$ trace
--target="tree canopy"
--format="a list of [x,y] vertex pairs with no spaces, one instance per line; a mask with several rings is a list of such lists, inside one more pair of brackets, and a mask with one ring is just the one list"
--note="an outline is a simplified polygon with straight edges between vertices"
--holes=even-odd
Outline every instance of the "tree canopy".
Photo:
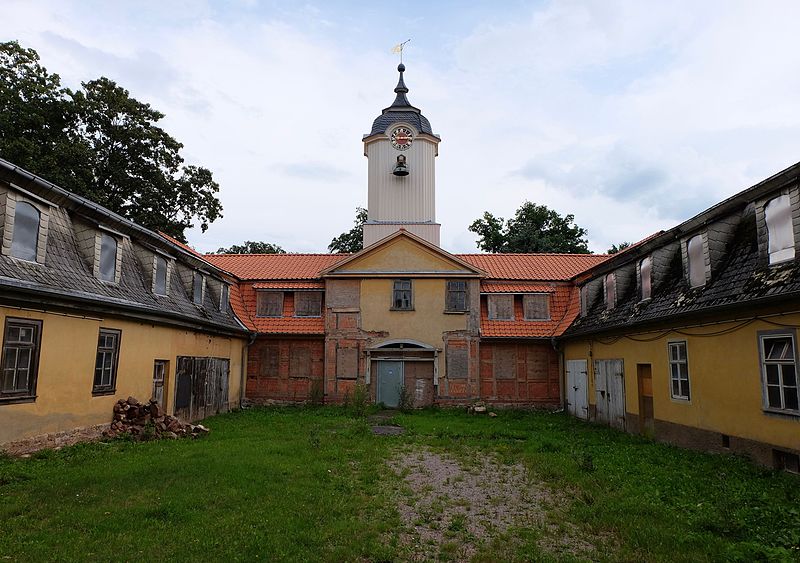
[[328,247],[328,251],[336,253],[353,253],[358,252],[363,249],[363,225],[367,220],[368,216],[368,212],[366,208],[356,207],[356,217],[354,223],[354,227],[350,230],[334,238]]
[[218,254],[283,254],[287,252],[281,247],[275,244],[261,241],[246,241],[241,245],[233,245],[228,248],[220,248],[215,252]]
[[625,241],[618,244],[613,244],[612,247],[607,250],[607,254],[612,255],[617,253],[631,246],[630,242]]
[[58,184],[148,228],[165,232],[185,242],[184,231],[198,221],[202,230],[222,215],[222,207],[216,195],[220,188],[207,168],[185,165],[180,152],[184,146],[156,125],[165,116],[147,104],[138,101],[112,80],[103,77],[83,83],[81,89],[74,91],[62,86],[59,74],[50,73],[42,66],[36,50],[23,48],[17,41],[0,43],[0,157]]
[[479,236],[477,243],[478,248],[486,252],[499,253],[528,253],[543,252],[566,253],[589,253],[586,229],[574,225],[574,217],[571,213],[563,217],[545,206],[525,201],[517,210],[515,216],[507,220],[485,211],[482,218],[475,220],[468,229]]

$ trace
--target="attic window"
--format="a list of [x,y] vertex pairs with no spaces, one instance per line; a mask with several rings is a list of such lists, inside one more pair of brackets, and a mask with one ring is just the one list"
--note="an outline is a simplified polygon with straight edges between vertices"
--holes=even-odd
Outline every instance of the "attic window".
[[118,248],[117,240],[112,236],[105,233],[100,233],[101,245],[99,267],[100,279],[106,281],[112,282],[116,280],[117,247]]
[[652,257],[647,257],[640,261],[641,298],[643,300],[651,298],[652,280]]
[[616,304],[616,278],[614,273],[610,273],[605,276],[604,281],[604,290],[606,309],[613,309]]
[[11,250],[11,254],[13,257],[29,261],[36,261],[39,229],[40,221],[40,212],[32,205],[26,202],[17,201],[14,216],[14,223]]
[[688,270],[690,287],[695,288],[705,285],[705,266],[704,259],[702,235],[696,235],[687,241]]
[[321,317],[322,297],[322,292],[316,292],[302,291],[294,293],[295,311],[295,316],[300,317]]
[[580,309],[581,307],[580,314],[582,316],[586,316],[588,309],[588,286],[582,286],[579,291],[580,303]]
[[229,287],[226,283],[221,286],[220,304],[219,308],[221,312],[228,312],[229,308]]
[[769,201],[765,207],[765,216],[768,234],[768,241],[769,263],[774,264],[790,260],[795,257],[794,240],[791,211],[791,206],[789,196],[784,194]]
[[528,321],[546,320],[550,320],[550,312],[549,307],[550,299],[550,295],[546,293],[540,294],[527,294],[523,296],[523,303],[524,319]]
[[167,295],[167,262],[164,257],[156,255],[155,258],[154,283],[154,293],[160,295]]
[[257,317],[279,317],[283,316],[283,292],[267,291],[259,291],[257,294]]
[[194,304],[198,305],[202,305],[203,301],[203,288],[204,282],[202,274],[198,272],[193,272],[193,300]]
[[508,294],[492,294],[488,296],[488,316],[490,320],[514,320],[514,295]]

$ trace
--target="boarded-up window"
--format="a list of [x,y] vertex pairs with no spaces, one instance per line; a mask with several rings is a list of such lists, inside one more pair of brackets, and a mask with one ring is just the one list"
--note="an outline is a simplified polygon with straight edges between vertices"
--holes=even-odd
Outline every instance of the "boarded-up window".
[[283,292],[263,291],[257,291],[257,317],[281,317],[283,314]]
[[580,302],[581,310],[580,312],[581,316],[585,316],[588,311],[588,293],[589,291],[588,286],[584,286],[579,289],[580,297]]
[[514,296],[509,294],[490,294],[488,297],[488,315],[490,320],[514,320]]
[[337,348],[336,365],[336,377],[342,379],[356,379],[358,375],[358,348]]
[[40,221],[40,212],[32,205],[25,202],[17,202],[16,207],[11,249],[11,255],[17,258],[30,261],[35,261],[37,254],[38,237]]
[[649,257],[645,257],[640,263],[641,294],[641,299],[643,300],[651,298],[652,278],[652,259]]
[[614,273],[610,273],[605,276],[604,281],[604,285],[605,303],[607,309],[614,309],[616,302],[616,278]]
[[790,200],[788,195],[782,195],[771,200],[765,207],[765,216],[768,233],[768,241],[769,263],[773,264],[793,259],[795,255],[794,242]]
[[203,276],[198,272],[193,272],[193,302],[197,305],[203,305]]
[[220,312],[228,312],[229,302],[229,288],[227,284],[223,284],[221,287],[220,304]]
[[529,294],[523,296],[523,300],[524,320],[550,320],[550,312],[549,308],[550,298],[550,294]]
[[401,310],[410,310],[413,308],[412,293],[412,284],[411,280],[395,280],[393,284],[392,309]]
[[702,235],[697,235],[688,240],[687,246],[688,266],[689,281],[691,288],[698,287],[705,285],[705,268],[703,246]]
[[322,292],[313,292],[305,291],[303,292],[295,292],[294,296],[295,310],[295,316],[300,317],[317,317],[321,316],[322,298]]
[[527,376],[528,380],[536,381],[547,380],[549,373],[549,366],[551,349],[528,346],[526,352],[526,362]]
[[311,375],[311,351],[306,345],[295,345],[291,347],[290,358],[290,377],[307,377]]
[[446,302],[446,311],[451,312],[463,312],[467,311],[467,282],[462,280],[453,280],[447,281]]
[[279,377],[280,349],[279,344],[275,343],[273,344],[266,344],[261,348],[260,355],[259,375],[262,377]]
[[495,379],[514,379],[516,376],[516,346],[494,346],[493,353],[494,375]]
[[452,345],[448,344],[446,354],[446,371],[448,379],[463,379],[468,377],[468,348],[465,344]]

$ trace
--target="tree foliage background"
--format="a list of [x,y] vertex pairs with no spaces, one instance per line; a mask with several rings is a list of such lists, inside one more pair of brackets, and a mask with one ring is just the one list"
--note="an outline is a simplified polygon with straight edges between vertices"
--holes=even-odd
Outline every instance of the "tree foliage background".
[[482,218],[475,220],[468,229],[479,236],[477,243],[479,249],[493,253],[534,253],[541,252],[564,253],[589,253],[586,230],[574,224],[574,217],[571,213],[563,217],[545,206],[525,201],[517,210],[514,217],[507,220],[487,212],[484,213]]
[[354,253],[363,249],[363,225],[367,220],[368,216],[368,212],[366,208],[356,207],[356,217],[354,223],[354,227],[350,230],[334,238],[328,247],[328,251],[336,253]]
[[286,252],[283,248],[278,245],[261,241],[246,241],[241,245],[233,245],[227,248],[220,248],[215,252],[218,254],[285,254]]
[[198,221],[202,230],[222,215],[222,207],[216,195],[219,189],[210,171],[204,167],[185,165],[180,152],[184,146],[156,125],[165,115],[131,97],[128,91],[105,77],[82,83],[81,89],[74,91],[62,86],[60,77],[44,68],[36,51],[22,47],[17,41],[0,43],[0,157],[151,229],[163,231],[185,242],[184,231]]

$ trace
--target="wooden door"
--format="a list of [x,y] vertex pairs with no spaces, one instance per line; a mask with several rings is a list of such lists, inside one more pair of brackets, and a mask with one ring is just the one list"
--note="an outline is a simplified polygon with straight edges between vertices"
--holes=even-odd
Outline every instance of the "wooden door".
[[159,406],[163,409],[165,406],[165,392],[168,367],[168,361],[164,360],[155,360],[154,363],[153,379],[152,398],[156,400]]
[[594,361],[596,401],[596,420],[621,430],[625,430],[625,393],[623,360],[618,359],[598,360]]
[[574,416],[586,420],[588,419],[588,403],[587,364],[587,360],[568,360],[566,363],[566,387],[567,411]]
[[650,437],[654,437],[654,416],[652,386],[652,375],[651,364],[637,364],[637,372],[639,403],[639,432],[643,435]]
[[219,358],[197,357],[178,357],[176,364],[176,377],[177,381],[175,405],[175,416],[188,420],[197,420],[226,410],[228,403],[228,384],[230,365],[229,359]]

